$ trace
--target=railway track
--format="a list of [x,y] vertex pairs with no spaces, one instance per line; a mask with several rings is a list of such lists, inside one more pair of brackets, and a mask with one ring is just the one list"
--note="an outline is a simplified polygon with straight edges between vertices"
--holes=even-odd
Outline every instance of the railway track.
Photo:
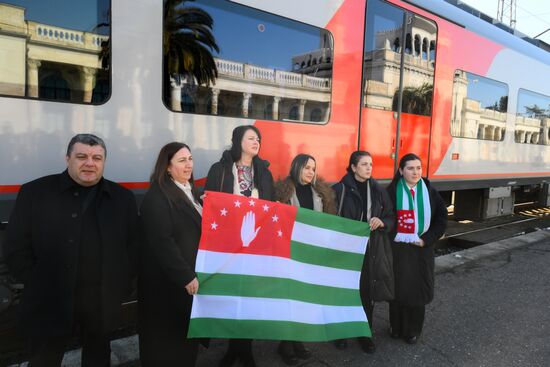
[[515,206],[515,213],[512,215],[489,219],[483,222],[461,221],[452,221],[452,211],[450,212],[449,225],[445,236],[440,240],[436,246],[436,254],[440,255],[500,240],[535,231],[541,229],[550,228],[550,207],[542,207],[538,206],[534,203],[520,203]]

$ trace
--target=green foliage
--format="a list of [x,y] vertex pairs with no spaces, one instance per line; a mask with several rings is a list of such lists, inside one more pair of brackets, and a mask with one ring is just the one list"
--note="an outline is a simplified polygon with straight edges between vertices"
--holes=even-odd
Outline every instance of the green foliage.
[[[410,113],[420,115],[431,115],[433,95],[433,84],[425,83],[418,87],[407,87],[403,89],[402,110],[403,113]],[[399,94],[399,90],[397,90],[394,95],[393,100],[392,107],[394,111],[397,111]]]
[[218,74],[212,51],[220,52],[212,31],[214,20],[207,12],[200,8],[187,6],[187,3],[195,0],[165,0],[164,15],[163,51],[165,66],[165,74],[170,75],[179,75],[190,76],[199,84],[208,85],[210,82],[214,84]]

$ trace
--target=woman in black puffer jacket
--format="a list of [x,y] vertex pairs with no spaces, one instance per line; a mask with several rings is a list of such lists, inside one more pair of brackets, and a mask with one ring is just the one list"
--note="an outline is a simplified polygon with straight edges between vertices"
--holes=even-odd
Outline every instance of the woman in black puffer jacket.
[[[333,188],[336,193],[337,215],[360,221],[368,222],[371,228],[369,239],[361,274],[360,287],[360,292],[363,305],[372,332],[374,301],[391,301],[394,296],[394,282],[393,263],[391,245],[388,234],[393,229],[395,221],[393,207],[387,193],[372,177],[372,157],[367,151],[356,151],[351,154],[346,175]],[[374,353],[375,347],[372,337],[362,337],[357,339],[365,353]],[[338,349],[346,349],[347,343],[345,339],[335,340],[335,344]]]

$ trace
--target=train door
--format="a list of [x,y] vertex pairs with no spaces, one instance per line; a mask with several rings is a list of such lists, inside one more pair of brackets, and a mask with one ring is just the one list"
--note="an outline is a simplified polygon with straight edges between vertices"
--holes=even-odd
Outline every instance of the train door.
[[418,15],[380,0],[370,0],[367,7],[363,67],[362,102],[362,112],[360,125],[359,148],[371,152],[375,166],[374,177],[385,179],[392,177],[396,163],[403,155],[413,151],[428,163],[435,60],[435,51],[437,30],[434,22]]

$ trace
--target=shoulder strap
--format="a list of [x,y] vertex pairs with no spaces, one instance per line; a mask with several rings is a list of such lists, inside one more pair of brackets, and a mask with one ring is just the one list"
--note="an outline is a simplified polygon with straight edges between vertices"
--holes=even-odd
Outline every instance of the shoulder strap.
[[339,216],[341,216],[341,212],[343,204],[343,202],[345,194],[345,185],[342,183],[341,182],[342,187],[342,191],[341,195],[338,209],[337,214]]

